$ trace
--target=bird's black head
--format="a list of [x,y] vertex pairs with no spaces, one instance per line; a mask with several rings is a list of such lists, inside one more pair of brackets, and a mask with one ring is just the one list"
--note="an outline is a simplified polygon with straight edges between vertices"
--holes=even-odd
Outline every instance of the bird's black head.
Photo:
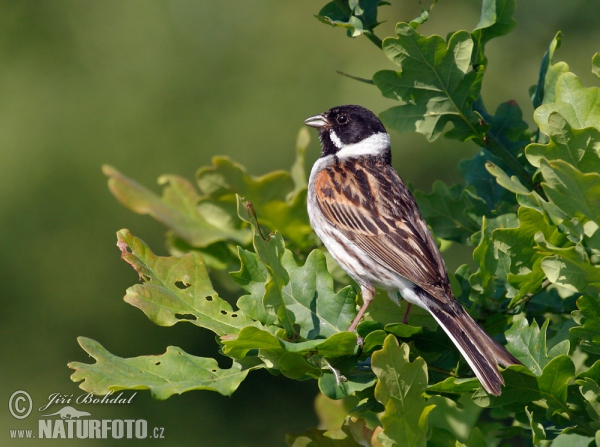
[[373,155],[390,157],[389,137],[384,126],[374,113],[363,107],[355,105],[345,105],[332,108],[321,114],[306,119],[305,124],[318,129],[322,147],[322,156],[337,155],[341,157],[348,156],[356,157]]

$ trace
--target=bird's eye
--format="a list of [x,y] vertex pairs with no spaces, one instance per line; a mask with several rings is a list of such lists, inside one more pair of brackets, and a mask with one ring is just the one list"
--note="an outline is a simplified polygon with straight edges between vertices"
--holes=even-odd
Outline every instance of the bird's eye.
[[337,116],[336,120],[338,124],[346,124],[348,121],[349,120],[347,115],[342,115],[344,114]]

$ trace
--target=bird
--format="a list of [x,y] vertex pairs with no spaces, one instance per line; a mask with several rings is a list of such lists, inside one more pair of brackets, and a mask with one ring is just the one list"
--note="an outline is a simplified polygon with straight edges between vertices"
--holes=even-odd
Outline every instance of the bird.
[[363,303],[348,330],[354,331],[374,297],[377,287],[387,292],[391,300],[400,305],[398,293],[411,305],[415,305],[428,311],[454,343],[488,393],[499,397],[504,381],[497,365],[505,367],[522,363],[482,329],[454,297],[441,253],[423,217],[411,192],[391,164],[391,144],[388,132],[375,114],[360,105],[342,105],[305,119],[305,125],[318,129],[321,146],[321,155],[312,167],[308,183],[307,209],[311,225],[330,254],[360,287]]

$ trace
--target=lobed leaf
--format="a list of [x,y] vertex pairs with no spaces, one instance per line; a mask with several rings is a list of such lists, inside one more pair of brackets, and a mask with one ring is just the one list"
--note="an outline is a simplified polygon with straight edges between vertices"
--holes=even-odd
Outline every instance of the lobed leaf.
[[546,132],[550,139],[549,144],[530,144],[525,150],[528,161],[535,167],[540,168],[543,160],[550,161],[563,160],[584,173],[600,172],[600,130],[594,127],[589,127],[582,129],[573,128],[560,114],[554,112],[549,115]]
[[597,127],[600,120],[600,89],[596,87],[584,88],[580,80],[573,73],[567,72],[560,75],[556,84],[556,95],[555,102],[543,104],[534,111],[534,118],[543,133],[547,134],[549,116],[554,112],[559,113],[572,127],[580,129],[588,127]]
[[421,191],[416,191],[415,196],[421,212],[437,237],[458,242],[464,242],[471,237],[473,233],[479,230],[481,223],[481,215],[485,215],[488,211],[485,202],[470,190],[461,185],[453,185],[450,189],[442,181],[436,181],[433,185],[431,194],[427,194]]
[[487,59],[484,53],[486,43],[493,39],[507,34],[515,28],[516,22],[513,18],[516,5],[515,0],[484,0],[482,3],[482,11],[479,23],[471,34],[475,45],[473,51],[471,65],[478,65],[480,64],[487,65]]
[[184,321],[209,329],[219,335],[239,333],[240,329],[252,323],[242,311],[233,311],[231,305],[219,297],[213,288],[202,256],[194,251],[180,257],[160,257],[155,255],[144,242],[134,236],[127,230],[120,230],[117,234],[118,240],[117,244],[121,251],[123,260],[129,263],[138,273],[143,283],[132,286],[128,290],[123,300],[143,311],[151,321],[162,326],[171,326],[179,322]]
[[396,445],[425,446],[428,427],[428,414],[435,406],[428,406],[423,394],[427,386],[427,371],[425,362],[419,358],[411,363],[409,359],[409,349],[407,344],[399,345],[395,337],[391,335],[386,338],[382,350],[375,352],[372,357],[372,367],[379,380],[375,389],[375,398],[385,406],[385,412],[381,417],[383,432],[378,436],[378,440],[384,445]]
[[542,397],[545,398],[548,406],[547,415],[550,416],[556,413],[563,413],[567,408],[567,388],[569,383],[575,374],[575,365],[568,355],[568,348],[566,353],[555,357],[546,364],[542,373],[538,378],[538,385]]
[[479,95],[483,70],[468,71],[473,47],[473,42],[468,32],[460,31],[451,35],[447,43],[439,36],[424,37],[418,33],[408,23],[399,23],[396,27],[397,38],[386,38],[383,43],[383,50],[387,57],[402,68],[398,72],[387,70],[377,72],[372,79],[385,97],[402,101],[406,104],[386,110],[380,117],[385,125],[400,132],[416,131],[423,134],[431,141],[438,137],[447,123],[451,122],[462,130],[466,126],[466,136],[460,138],[465,139],[477,135],[478,118],[471,110],[472,103]]
[[543,425],[540,423],[535,421],[533,411],[530,412],[526,406],[525,408],[525,412],[529,420],[530,425],[532,433],[532,441],[534,446],[539,446],[541,441],[546,440],[546,434]]
[[542,186],[548,198],[552,202],[567,215],[577,217],[583,216],[596,222],[600,222],[600,173],[595,172],[583,173],[565,161],[559,160],[548,161],[540,159],[541,172],[544,179]]
[[308,143],[306,139],[299,138],[293,176],[287,171],[277,171],[258,177],[250,176],[242,166],[225,157],[213,157],[213,167],[204,167],[197,171],[196,178],[201,192],[200,209],[220,209],[232,219],[238,221],[237,202],[237,195],[252,203],[260,223],[270,229],[279,231],[293,245],[302,250],[312,247],[316,244],[316,237],[310,225],[306,208],[306,189],[300,177],[303,175],[300,168],[303,164],[304,148],[299,145]]
[[542,60],[538,81],[537,85],[533,86],[531,90],[532,102],[535,109],[543,104],[554,103],[556,95],[555,90],[557,81],[560,76],[568,71],[568,65],[564,62],[560,62],[553,64],[554,54],[556,50],[560,48],[562,40],[562,32],[559,31],[552,40]]
[[315,17],[322,22],[333,26],[346,28],[349,37],[356,37],[362,34],[371,34],[372,30],[380,23],[377,20],[377,7],[388,3],[381,0],[342,0],[340,1],[333,1],[326,4]]
[[543,282],[546,277],[541,265],[545,256],[535,249],[536,245],[535,235],[539,233],[543,234],[545,238],[555,245],[560,246],[568,242],[567,237],[555,226],[549,221],[545,215],[536,209],[521,206],[518,211],[519,226],[515,228],[497,229],[492,233],[493,244],[496,249],[510,257],[510,272],[507,277],[508,282],[520,292],[513,299],[511,304],[526,295],[540,291]]
[[229,370],[220,368],[216,360],[211,358],[196,357],[188,354],[176,347],[169,347],[164,355],[152,356],[143,356],[127,359],[115,356],[109,352],[96,341],[80,336],[77,341],[85,351],[97,361],[93,364],[86,364],[72,361],[68,366],[76,371],[70,376],[74,382],[83,381],[79,386],[87,392],[103,395],[111,391],[127,389],[149,389],[154,397],[163,400],[173,395],[193,390],[211,390],[227,396],[231,395],[245,378],[250,370],[263,367],[260,363],[243,365],[235,362]]
[[257,227],[256,221],[252,217],[251,222],[254,233],[254,243],[256,254],[240,249],[241,270],[232,274],[233,279],[251,294],[240,297],[238,304],[239,308],[265,325],[281,324],[289,334],[298,330],[298,336],[309,339],[326,338],[334,334],[347,330],[356,314],[355,291],[350,285],[335,293],[333,280],[327,269],[325,255],[319,250],[313,250],[306,259],[304,265],[298,267],[292,253],[285,248],[282,238],[277,232],[271,235],[265,240]]
[[193,185],[183,178],[176,176],[161,176],[158,183],[164,186],[162,198],[133,180],[128,178],[109,165],[103,165],[103,173],[109,177],[108,185],[114,196],[126,207],[139,214],[148,214],[164,224],[189,244],[196,247],[204,247],[219,241],[231,240],[243,244],[250,243],[250,231],[240,228],[238,221],[218,208],[198,208],[198,202],[200,197]]
[[550,361],[559,355],[568,354],[569,346],[568,341],[560,343],[548,352],[546,346],[546,334],[550,320],[546,320],[540,328],[534,319],[530,326],[525,318],[514,322],[512,326],[506,331],[507,349],[531,371],[537,376],[542,375],[543,370]]
[[600,289],[600,266],[591,264],[589,256],[584,247],[580,244],[571,245],[566,247],[557,247],[546,240],[543,234],[537,233],[535,237],[537,245],[535,249],[546,256],[542,261],[541,266],[550,282],[561,286],[573,292],[588,292],[596,295]]
[[[587,351],[596,354],[600,354],[600,298],[584,295],[577,299],[577,306],[579,310],[573,312],[573,318],[579,325],[570,329],[570,332],[581,340],[581,347]],[[598,372],[596,376],[592,376],[596,381],[600,380],[600,365],[593,365],[597,368],[590,368],[590,374],[593,370]]]

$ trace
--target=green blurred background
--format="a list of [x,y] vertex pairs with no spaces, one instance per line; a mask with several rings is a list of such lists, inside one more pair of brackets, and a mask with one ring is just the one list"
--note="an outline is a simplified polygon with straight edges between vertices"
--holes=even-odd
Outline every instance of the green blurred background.
[[[394,103],[381,97],[376,88],[336,75],[336,69],[367,79],[378,69],[395,68],[366,38],[348,39],[343,30],[322,25],[314,17],[326,0],[282,1],[78,1],[0,1],[0,186],[1,257],[0,370],[0,445],[47,445],[47,441],[9,441],[8,428],[36,428],[39,408],[52,392],[77,396],[82,392],[69,378],[68,361],[90,361],[75,340],[80,334],[98,340],[111,352],[124,357],[163,353],[167,345],[176,345],[195,355],[217,356],[215,340],[209,332],[184,324],[169,328],[156,327],[138,310],[121,301],[126,289],[137,281],[137,274],[120,259],[114,232],[127,227],[159,253],[165,255],[163,227],[149,218],[128,212],[109,194],[100,166],[106,162],[157,191],[156,178],[166,172],[193,178],[196,168],[209,164],[212,155],[227,154],[257,175],[292,165],[296,135],[304,118],[338,104],[359,103],[379,113]],[[261,371],[253,372],[231,399],[211,392],[192,392],[155,402],[146,390],[138,393],[132,405],[82,407],[96,418],[147,419],[150,426],[165,426],[165,440],[145,441],[151,445],[253,446],[284,445],[285,432],[300,431],[317,423],[312,404],[318,388],[314,382],[295,383]],[[516,31],[488,45],[490,63],[482,92],[489,111],[510,98],[521,104],[527,121],[533,124],[527,90],[536,80],[540,59],[557,29],[564,31],[564,43],[556,58],[566,60],[587,86],[596,83],[590,72],[590,57],[600,49],[600,8],[597,0],[532,0],[518,5]],[[428,191],[433,180],[459,181],[455,162],[478,152],[476,146],[441,139],[429,145],[421,135],[392,135],[395,167],[414,186]],[[475,28],[482,8],[478,0],[441,0],[420,32],[445,36],[451,30]],[[410,20],[420,14],[419,1],[392,1],[393,5],[384,8],[378,36],[392,35],[395,22]],[[6,411],[10,394],[23,388],[34,398],[34,411],[29,418],[19,422]],[[448,260],[450,270],[467,261],[465,251],[456,250]],[[69,440],[60,445],[110,445],[113,441]],[[310,164],[319,156],[315,137],[307,157]]]

